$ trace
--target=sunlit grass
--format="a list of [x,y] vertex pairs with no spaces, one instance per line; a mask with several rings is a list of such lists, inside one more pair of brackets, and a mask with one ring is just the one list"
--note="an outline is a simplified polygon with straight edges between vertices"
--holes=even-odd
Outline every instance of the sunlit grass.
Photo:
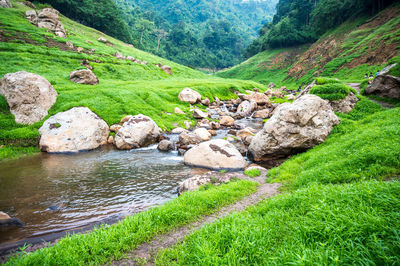
[[249,181],[242,180],[216,186],[210,186],[205,190],[184,193],[179,197],[163,205],[129,217],[112,226],[103,226],[89,233],[83,234],[78,234],[66,237],[57,242],[54,246],[38,250],[30,254],[22,254],[9,260],[5,265],[98,265],[114,259],[121,258],[127,252],[156,235],[193,221],[202,215],[209,214],[217,210],[224,205],[226,205],[254,192],[257,188],[257,183]]
[[162,251],[158,255],[156,265],[365,265],[395,265],[400,263],[400,225],[399,221],[400,215],[398,211],[400,207],[400,182],[386,182],[369,181],[364,183],[340,185],[314,185],[300,190],[271,198],[245,212],[237,213],[221,219],[190,235],[183,243]]

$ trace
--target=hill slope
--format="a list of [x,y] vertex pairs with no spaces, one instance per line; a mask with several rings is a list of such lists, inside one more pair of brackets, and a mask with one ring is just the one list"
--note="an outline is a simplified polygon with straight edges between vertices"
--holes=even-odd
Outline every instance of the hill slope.
[[[124,15],[133,36],[133,44],[140,48],[184,64],[196,67],[221,69],[239,63],[242,58],[243,49],[257,36],[258,31],[264,23],[271,20],[277,0],[262,1],[254,0],[247,1],[237,0],[221,1],[217,0],[181,1],[165,0],[161,1],[149,0],[117,0],[116,2]],[[161,30],[167,34],[161,40],[159,47],[157,37],[153,30]]]
[[266,84],[273,82],[280,86],[296,87],[303,83],[310,82],[316,76],[337,77],[344,80],[362,80],[365,73],[375,73],[390,62],[400,62],[399,56],[400,52],[400,11],[399,4],[386,9],[373,17],[361,17],[355,20],[347,21],[335,29],[325,34],[314,44],[290,48],[276,49],[268,49],[252,57],[239,65],[227,70],[219,72],[217,76],[229,78],[251,79]]
[[[84,26],[61,15],[60,19],[66,30],[68,38],[64,39],[57,37],[52,33],[31,25],[25,17],[24,11],[31,9],[12,0],[14,8],[10,9],[1,9],[0,16],[0,77],[5,74],[24,70],[44,76],[54,87],[59,94],[56,104],[49,110],[49,116],[76,106],[87,106],[106,121],[110,125],[117,122],[124,116],[128,114],[134,115],[140,113],[150,116],[162,129],[169,129],[175,125],[183,125],[184,120],[192,120],[191,115],[178,115],[173,113],[176,106],[185,111],[189,111],[189,105],[178,101],[177,96],[180,90],[185,87],[191,87],[200,92],[203,96],[212,99],[216,96],[225,99],[233,96],[234,90],[250,89],[258,85],[252,82],[226,80],[218,78],[214,78],[191,69],[131,47],[98,31]],[[0,96],[0,159],[15,156],[21,153],[37,151],[38,129],[44,120],[29,126],[16,124],[4,97]],[[92,86],[72,83],[69,79],[69,73],[80,68],[85,68],[80,64],[87,59],[100,81],[99,85]],[[149,63],[140,64],[125,60],[119,60],[112,55],[118,52]],[[172,69],[173,75],[166,74],[154,64],[169,65]],[[96,40],[101,36],[108,39],[112,44],[107,45]],[[71,49],[65,44],[67,40],[75,46]],[[83,52],[79,53],[76,47],[83,47]]]

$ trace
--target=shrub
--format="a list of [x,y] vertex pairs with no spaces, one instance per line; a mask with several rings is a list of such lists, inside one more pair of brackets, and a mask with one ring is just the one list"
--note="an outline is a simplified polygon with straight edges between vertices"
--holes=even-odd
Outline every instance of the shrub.
[[311,88],[310,93],[310,94],[314,94],[326,100],[332,101],[344,99],[350,92],[357,93],[355,90],[348,86],[344,84],[340,83],[327,83],[323,85],[318,85]]
[[332,83],[340,83],[340,81],[338,79],[334,78],[319,77],[315,79],[317,85],[322,85]]

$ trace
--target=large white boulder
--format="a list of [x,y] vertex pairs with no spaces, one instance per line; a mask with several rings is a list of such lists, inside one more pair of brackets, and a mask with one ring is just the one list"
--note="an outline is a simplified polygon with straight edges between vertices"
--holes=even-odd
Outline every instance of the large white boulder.
[[106,144],[109,133],[109,128],[106,122],[86,107],[75,107],[67,111],[58,113],[45,121],[39,130],[40,136],[41,134],[39,145],[41,150],[50,153],[75,152],[90,150],[97,148],[101,145]]
[[273,115],[265,124],[263,129],[253,138],[249,147],[249,152],[255,161],[277,158],[300,152],[312,147],[323,142],[329,134],[335,125],[337,125],[340,121],[333,111],[328,101],[326,101],[317,96],[308,94],[297,99],[292,104],[286,103],[279,106],[275,111]]
[[237,170],[244,169],[247,165],[246,161],[241,154],[235,147],[234,145],[225,140],[221,139],[217,139],[201,143],[186,152],[184,156],[184,163],[188,165],[207,168],[217,170],[228,169],[233,170]]
[[201,101],[201,95],[197,92],[189,88],[185,88],[179,93],[178,97],[180,101],[187,102],[191,104],[195,104],[197,102]]
[[118,149],[130,149],[144,147],[148,146],[157,142],[161,134],[161,130],[153,120],[145,115],[140,114],[130,117],[128,121],[124,122],[122,126],[118,131],[115,137],[115,144]]
[[15,116],[15,122],[22,124],[32,124],[41,120],[48,115],[48,111],[56,101],[57,97],[57,93],[50,83],[43,77],[36,74],[23,71],[18,71],[20,72],[6,74],[0,81],[0,92],[6,99],[10,108],[11,113]]

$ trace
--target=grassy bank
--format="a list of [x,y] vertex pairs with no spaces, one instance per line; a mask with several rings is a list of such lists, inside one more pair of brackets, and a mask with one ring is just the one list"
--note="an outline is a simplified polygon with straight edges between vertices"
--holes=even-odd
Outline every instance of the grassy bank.
[[[268,174],[271,181],[278,182],[283,182],[295,188],[305,187],[312,183],[325,184],[332,183],[337,184],[375,179],[382,180],[387,177],[400,174],[400,133],[399,129],[400,121],[400,108],[383,111],[381,107],[364,98],[352,112],[346,115],[340,115],[342,121],[340,125],[335,128],[328,139],[322,144],[305,153],[297,155],[286,162],[279,167],[271,170]],[[371,115],[366,114],[377,112]]]
[[115,225],[102,227],[86,234],[77,234],[61,239],[58,243],[51,247],[38,250],[31,254],[23,254],[8,261],[6,265],[99,265],[111,259],[117,259],[122,257],[124,253],[131,250],[141,243],[147,241],[156,235],[193,221],[202,215],[210,214],[223,206],[238,200],[245,196],[255,192],[257,188],[257,183],[249,181],[243,180],[217,186],[207,186],[207,188],[199,191],[185,193],[179,197],[163,205],[132,216],[125,219]]
[[181,244],[171,249],[167,249],[159,255],[156,265],[366,265],[395,265],[400,263],[400,226],[398,222],[400,218],[399,210],[400,206],[400,182],[385,183],[373,181],[363,183],[340,185],[314,185],[290,194],[285,194],[269,199],[245,212],[235,214],[220,220],[194,233]]
[[[271,182],[284,182],[286,194],[266,200],[244,212],[231,215],[190,235],[180,244],[159,253],[156,264],[161,265],[249,265],[280,265],[284,264],[307,265],[347,265],[351,264],[394,265],[400,262],[399,227],[400,187],[398,177],[400,170],[400,108],[386,110],[365,98],[361,97],[354,110],[347,114],[340,114],[341,122],[333,131],[325,142],[302,154],[292,157],[280,166],[269,171],[267,179]],[[387,182],[388,178],[394,181]]]
[[[233,92],[237,90],[242,91],[256,87],[265,90],[264,86],[252,81],[226,80],[210,76],[186,67],[131,47],[122,42],[61,16],[61,21],[67,31],[68,38],[64,39],[56,37],[53,33],[40,29],[29,23],[24,14],[29,8],[12,1],[15,8],[2,10],[0,14],[0,61],[0,78],[7,73],[13,73],[19,71],[27,71],[44,76],[54,87],[59,94],[56,103],[49,111],[49,116],[77,106],[86,106],[105,120],[109,125],[119,122],[121,118],[128,114],[133,115],[141,113],[150,117],[164,130],[183,125],[185,120],[194,120],[189,110],[189,105],[179,101],[177,95],[183,87],[190,87],[201,93],[203,97],[226,99],[237,97]],[[39,122],[29,126],[16,124],[4,97],[0,96],[0,146],[0,159],[14,157],[26,153],[37,151],[38,129],[46,118]],[[69,73],[75,70],[85,68],[81,64],[84,60],[88,60],[99,80],[99,85],[92,86],[72,83],[69,79]],[[126,60],[118,60],[113,55],[116,51],[148,63],[140,64]],[[172,69],[173,75],[169,75],[162,71],[156,64],[169,65]],[[109,45],[97,41],[97,37],[104,37],[111,41]],[[174,114],[174,107],[178,107],[187,113],[186,115]],[[65,45],[67,40],[75,46],[74,50]],[[84,48],[83,52],[77,52],[76,47]]]

